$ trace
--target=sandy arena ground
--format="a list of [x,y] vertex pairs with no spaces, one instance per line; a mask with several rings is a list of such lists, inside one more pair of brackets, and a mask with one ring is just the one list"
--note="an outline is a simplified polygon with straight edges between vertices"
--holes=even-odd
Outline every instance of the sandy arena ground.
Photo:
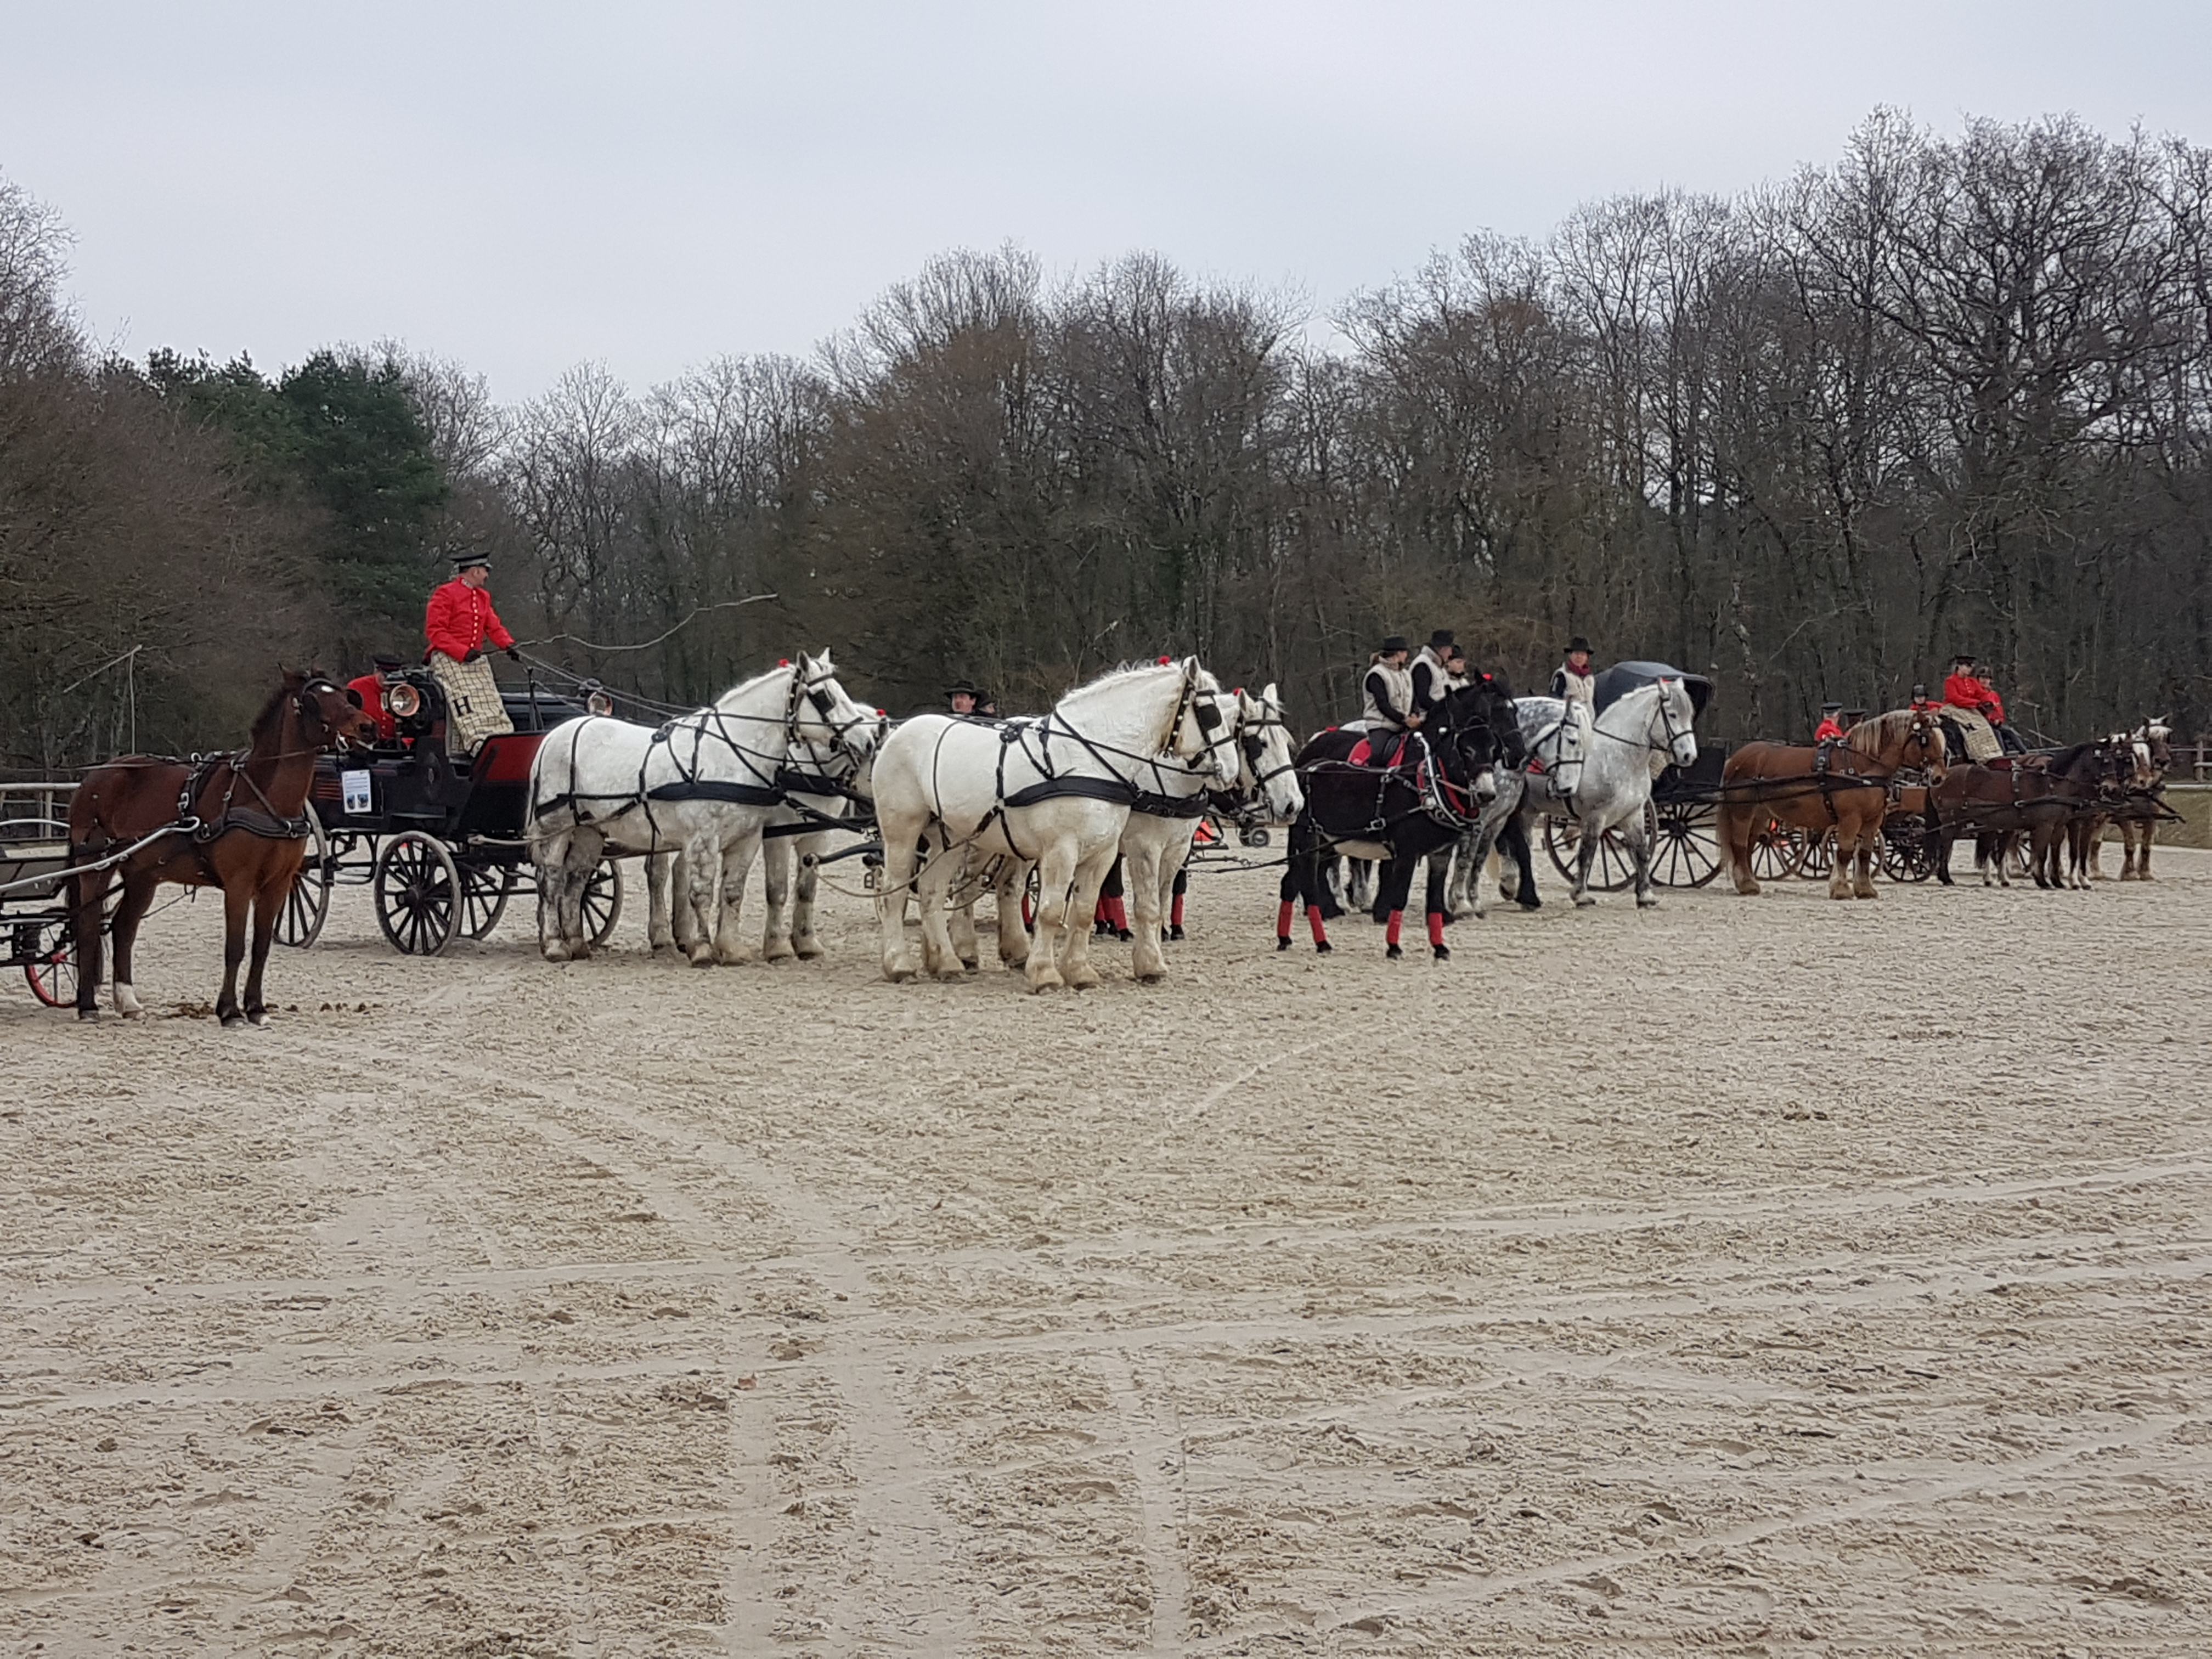
[[276,1025],[235,1034],[173,1011],[214,995],[216,904],[155,918],[137,988],[159,1017],[82,1026],[10,991],[0,1007],[0,1652],[324,1654],[2202,1655],[2212,1651],[2211,854],[2172,851],[2156,884],[2063,894],[1884,888],[1880,903],[1835,904],[1802,882],[1753,902],[1707,890],[1640,915],[1622,901],[1460,924],[1452,963],[1386,964],[1376,929],[1340,923],[1335,957],[1272,951],[1272,873],[1203,877],[1170,988],[1138,988],[1112,946],[1100,990],[1033,1000],[999,972],[953,986],[879,983],[860,903],[829,902],[830,962],[698,972],[646,955],[635,903],[610,957],[556,969],[535,958],[526,902],[489,943],[427,961],[397,957],[351,892],[316,949],[276,960]]

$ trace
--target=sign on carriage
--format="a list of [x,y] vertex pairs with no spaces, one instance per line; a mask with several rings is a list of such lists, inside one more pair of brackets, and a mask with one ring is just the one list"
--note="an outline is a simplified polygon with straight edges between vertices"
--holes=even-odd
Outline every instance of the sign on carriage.
[[372,774],[368,769],[344,770],[341,775],[343,811],[349,816],[366,816],[373,811]]

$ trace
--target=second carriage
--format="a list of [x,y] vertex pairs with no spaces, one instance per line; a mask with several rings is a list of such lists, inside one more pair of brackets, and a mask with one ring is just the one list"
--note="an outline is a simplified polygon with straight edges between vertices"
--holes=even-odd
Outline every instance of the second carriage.
[[[444,690],[427,672],[410,668],[382,689],[396,734],[362,757],[319,757],[309,805],[311,846],[276,933],[280,943],[305,949],[319,937],[338,885],[367,885],[382,933],[394,947],[410,955],[436,955],[458,938],[483,939],[497,926],[513,897],[536,894],[524,832],[531,769],[545,733],[568,719],[612,708],[606,694],[587,682],[574,698],[532,683],[522,690],[502,689],[502,702],[515,730],[488,738],[471,757],[447,754]],[[592,943],[604,943],[620,919],[623,885],[620,866],[608,859],[592,871],[583,900]]]

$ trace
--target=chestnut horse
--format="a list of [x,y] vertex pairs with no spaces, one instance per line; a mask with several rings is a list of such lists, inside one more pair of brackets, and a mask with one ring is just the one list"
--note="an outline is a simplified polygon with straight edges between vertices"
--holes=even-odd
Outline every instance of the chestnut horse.
[[1873,867],[1893,781],[1907,768],[1923,771],[1930,781],[1942,779],[1945,763],[1945,743],[1937,717],[1928,708],[1892,710],[1855,725],[1822,756],[1815,747],[1753,742],[1731,752],[1723,770],[1722,830],[1732,875],[1740,894],[1754,895],[1761,890],[1750,861],[1753,839],[1771,820],[1806,832],[1816,841],[1833,830],[1836,851],[1829,891],[1831,898],[1874,898]]
[[[368,747],[377,730],[356,695],[319,672],[285,671],[282,684],[254,720],[246,750],[190,763],[149,756],[125,757],[91,770],[74,795],[70,817],[72,863],[85,866],[137,845],[118,864],[78,873],[74,925],[80,1019],[95,1019],[102,963],[102,914],[111,878],[119,876],[123,892],[112,924],[115,952],[114,1007],[127,1019],[143,1012],[131,985],[135,934],[161,884],[214,886],[223,891],[227,928],[225,980],[216,1009],[224,1026],[267,1023],[262,978],[276,918],[290,893],[307,846],[307,803],[318,752],[340,743]],[[253,927],[252,957],[241,1010],[236,985],[250,910]]]

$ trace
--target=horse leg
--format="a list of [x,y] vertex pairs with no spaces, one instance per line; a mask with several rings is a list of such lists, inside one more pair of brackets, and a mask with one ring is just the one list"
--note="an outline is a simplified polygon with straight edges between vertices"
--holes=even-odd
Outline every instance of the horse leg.
[[1402,959],[1401,933],[1403,912],[1410,894],[1413,871],[1416,860],[1409,857],[1393,856],[1381,866],[1378,877],[1376,908],[1382,915],[1386,929],[1386,960]]
[[1061,988],[1066,983],[1059,968],[1062,937],[1071,930],[1087,936],[1098,882],[1095,880],[1079,910],[1074,910],[1075,862],[1069,841],[1053,838],[1042,848],[1038,866],[1039,889],[1030,956],[1026,965],[1029,986],[1033,994]]
[[114,977],[112,1003],[118,1013],[125,1018],[137,1018],[143,1013],[143,1005],[136,995],[134,968],[136,935],[157,893],[159,884],[149,875],[125,878],[112,928],[114,943]]
[[1531,836],[1529,832],[1530,818],[1518,813],[1507,823],[1501,835],[1501,842],[1515,861],[1516,887],[1509,895],[1523,910],[1531,911],[1542,908],[1534,878]]
[[1874,817],[1862,821],[1855,842],[1856,865],[1853,894],[1857,899],[1875,900],[1880,896],[1873,879],[1881,838],[1881,816],[1877,813]]
[[1127,843],[1127,890],[1133,905],[1132,956],[1132,976],[1141,983],[1156,983],[1166,976],[1166,963],[1163,950],[1163,850],[1153,836],[1146,833]]
[[1752,848],[1759,813],[1753,806],[1733,802],[1722,806],[1721,824],[1729,878],[1740,896],[1758,896],[1763,890],[1753,866]]
[[1456,853],[1462,843],[1455,842],[1431,855],[1425,888],[1425,918],[1433,960],[1449,961],[1451,953],[1444,942],[1444,929],[1449,918],[1447,894]]
[[1026,965],[1031,949],[1030,935],[1023,918],[1030,866],[1024,861],[1009,857],[996,881],[994,903],[998,953],[1001,966],[1011,970]]
[[714,966],[715,954],[713,934],[719,918],[720,904],[720,886],[724,862],[722,853],[710,835],[701,833],[686,842],[684,848],[685,882],[697,932],[685,952],[692,967],[704,969]]
[[[1117,842],[1092,861],[1078,864],[1075,872],[1074,913],[1079,919],[1090,917],[1107,875],[1118,861],[1120,850]],[[1062,975],[1066,985],[1079,990],[1094,988],[1102,981],[1088,960],[1093,933],[1088,927],[1076,926],[1066,936]]]
[[827,836],[799,837],[793,853],[796,867],[792,911],[791,937],[794,953],[801,961],[820,958],[825,953],[815,933],[814,916],[820,878],[819,868],[812,860],[827,849]]
[[905,939],[905,921],[917,864],[917,848],[924,823],[919,817],[899,817],[884,820],[882,828],[884,865],[879,872],[876,905],[880,934],[880,969],[884,978],[896,984],[914,979],[915,968]]
[[655,853],[643,858],[647,890],[647,919],[649,949],[654,955],[675,947],[672,896],[672,866],[675,854]]
[[237,988],[238,972],[246,952],[246,933],[252,896],[241,881],[223,890],[225,930],[225,979],[216,1003],[216,1014],[225,1029],[245,1024],[246,1018],[240,1007]]
[[720,908],[714,914],[714,959],[726,966],[752,963],[757,954],[750,940],[744,934],[741,913],[746,878],[763,842],[757,828],[724,848],[720,856]]
[[922,970],[939,980],[961,979],[966,969],[951,938],[948,909],[952,888],[962,870],[963,861],[954,857],[950,848],[939,848],[933,842],[932,854],[920,872],[916,884],[923,941]]
[[[113,876],[112,869],[88,872],[70,878],[69,888],[75,895],[71,915],[71,944],[77,970],[76,1011],[80,1020],[95,1020],[99,1014],[97,994],[102,974],[106,940],[101,924],[106,896]],[[73,850],[73,854],[94,860],[101,855],[105,843],[94,842]]]
[[963,902],[952,907],[947,917],[951,948],[964,972],[980,969],[980,945],[975,912],[981,897],[981,889],[974,881],[963,881]]
[[761,848],[765,913],[763,959],[771,963],[794,957],[789,908],[793,865],[795,861],[794,837],[763,838]]
[[1640,810],[1633,815],[1630,825],[1624,827],[1624,835],[1628,842],[1633,862],[1635,902],[1638,908],[1654,908],[1659,903],[1651,878],[1651,845],[1645,813]]
[[291,884],[289,879],[265,883],[252,897],[252,949],[244,994],[244,1011],[248,1022],[258,1028],[268,1024],[268,1012],[264,994],[264,971],[271,945],[276,921],[289,895]]

